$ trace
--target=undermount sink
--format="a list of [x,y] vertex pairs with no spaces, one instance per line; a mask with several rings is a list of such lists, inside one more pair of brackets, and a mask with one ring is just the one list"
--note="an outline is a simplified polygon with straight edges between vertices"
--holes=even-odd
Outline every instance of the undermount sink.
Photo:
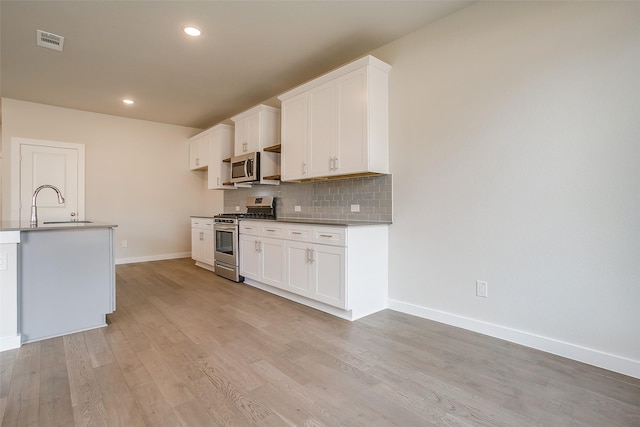
[[92,221],[85,221],[83,220],[79,221],[75,220],[77,221],[67,220],[69,221],[44,221],[43,224],[75,224],[73,223],[81,224],[92,223]]

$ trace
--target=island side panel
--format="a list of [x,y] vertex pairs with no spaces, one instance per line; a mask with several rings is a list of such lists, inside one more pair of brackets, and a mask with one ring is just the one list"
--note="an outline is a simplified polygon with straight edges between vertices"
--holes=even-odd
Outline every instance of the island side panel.
[[116,301],[113,294],[114,284],[114,271],[112,238],[113,234],[111,228],[97,229],[44,230],[21,233],[19,281],[20,288],[19,313],[21,337],[23,343],[31,342],[106,325],[106,314],[112,312]]
[[20,335],[18,331],[18,261],[18,245],[20,241],[20,235],[19,231],[0,231],[0,351],[10,350],[20,347],[21,341]]

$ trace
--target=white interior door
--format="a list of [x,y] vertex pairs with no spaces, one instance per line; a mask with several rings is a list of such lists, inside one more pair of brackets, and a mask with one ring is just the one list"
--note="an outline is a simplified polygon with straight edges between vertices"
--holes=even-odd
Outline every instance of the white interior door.
[[37,196],[38,218],[40,223],[47,221],[61,221],[75,219],[84,220],[84,146],[80,144],[70,144],[27,140],[19,144],[20,160],[20,219],[24,222],[29,222],[33,194],[35,189],[42,185],[48,184],[57,187],[61,192],[66,201],[59,205],[55,191],[48,188],[41,190]]

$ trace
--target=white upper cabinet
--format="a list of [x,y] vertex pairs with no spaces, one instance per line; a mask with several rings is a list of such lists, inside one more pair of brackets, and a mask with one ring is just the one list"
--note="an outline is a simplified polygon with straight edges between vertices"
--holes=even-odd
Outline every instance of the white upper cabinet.
[[209,137],[208,130],[194,136],[189,139],[190,157],[190,170],[206,170],[208,167],[208,157]]
[[391,66],[371,56],[366,56],[279,96],[282,103],[282,117],[281,180],[291,181],[338,176],[380,174],[389,173],[388,150],[388,76]]
[[231,164],[228,160],[233,156],[234,138],[234,127],[231,125],[219,124],[209,130],[208,169],[208,189],[231,189],[235,187],[230,183],[231,168]]
[[231,118],[235,125],[235,134],[234,155],[236,156],[248,153],[262,151],[264,148],[273,146],[280,143],[280,109],[264,105],[259,105],[253,108]]

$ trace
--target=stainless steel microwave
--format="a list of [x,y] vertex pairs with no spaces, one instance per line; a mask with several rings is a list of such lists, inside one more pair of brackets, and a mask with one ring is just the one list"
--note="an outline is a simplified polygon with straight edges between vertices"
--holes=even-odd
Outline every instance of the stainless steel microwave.
[[232,157],[231,160],[231,183],[237,183],[260,181],[260,152],[252,152],[244,155]]

